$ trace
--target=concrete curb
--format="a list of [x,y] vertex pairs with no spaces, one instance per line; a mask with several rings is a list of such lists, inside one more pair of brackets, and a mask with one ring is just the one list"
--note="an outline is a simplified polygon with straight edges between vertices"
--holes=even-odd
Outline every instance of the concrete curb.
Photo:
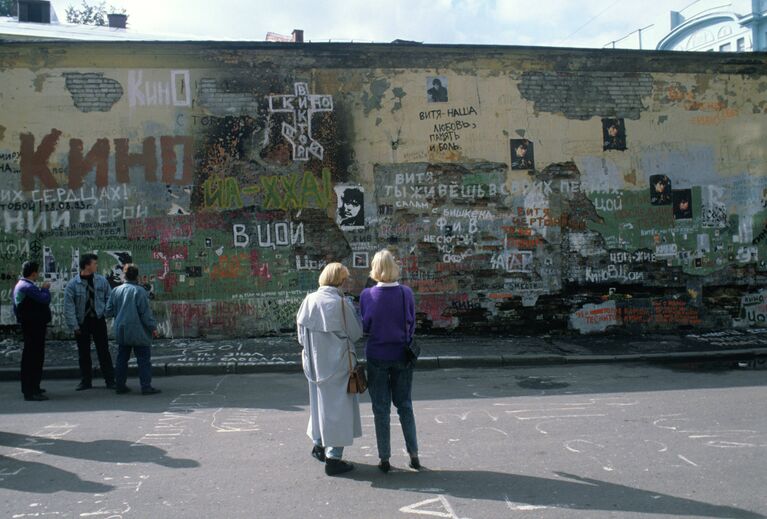
[[[503,366],[503,357],[500,355],[486,355],[482,356],[437,356],[437,369],[464,368],[497,367]],[[422,369],[430,369],[423,365],[422,361],[420,358],[416,366]]]
[[236,373],[239,374],[266,373],[273,373],[278,372],[289,373],[302,372],[303,368],[302,364],[297,362],[283,362],[285,363],[265,364],[238,364],[236,367]]
[[[426,356],[419,359],[417,365],[418,370],[473,368],[495,368],[502,367],[581,364],[624,363],[641,363],[662,364],[684,362],[690,362],[750,360],[767,356],[767,348],[755,348],[732,350],[612,355],[564,355],[542,354],[455,356]],[[288,362],[268,364],[213,363],[182,364],[170,363],[153,365],[153,376],[210,375],[271,373],[297,373],[303,370],[301,362]],[[44,379],[80,379],[79,367],[75,366],[59,366],[44,369]],[[19,371],[15,368],[0,368],[0,381],[19,381]],[[137,377],[137,368],[133,366],[129,368],[129,377]],[[93,378],[98,381],[99,375],[97,370]]]

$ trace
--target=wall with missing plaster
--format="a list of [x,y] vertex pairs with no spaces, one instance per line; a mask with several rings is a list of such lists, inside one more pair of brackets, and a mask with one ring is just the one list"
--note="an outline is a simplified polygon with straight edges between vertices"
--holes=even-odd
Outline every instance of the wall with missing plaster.
[[23,259],[36,258],[54,287],[54,330],[62,331],[63,286],[75,272],[78,255],[97,250],[103,272],[117,285],[122,264],[136,262],[166,336],[258,335],[292,330],[296,308],[328,261],[342,261],[351,267],[354,294],[364,287],[372,254],[389,246],[402,262],[403,280],[415,289],[421,331],[582,333],[766,326],[763,288],[767,266],[767,99],[766,57],[761,54],[735,55],[445,46],[140,43],[5,44],[0,50],[0,271],[3,283],[0,324],[13,324],[8,295]]

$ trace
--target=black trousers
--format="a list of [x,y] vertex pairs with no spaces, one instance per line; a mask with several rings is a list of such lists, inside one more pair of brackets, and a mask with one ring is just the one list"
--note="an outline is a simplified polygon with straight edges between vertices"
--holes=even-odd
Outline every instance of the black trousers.
[[45,351],[46,325],[26,326],[22,325],[22,332],[24,345],[21,360],[21,389],[23,394],[28,397],[33,395],[39,392],[43,369]]
[[90,345],[92,339],[95,344],[100,369],[106,383],[110,384],[114,383],[114,367],[108,346],[108,335],[106,322],[105,318],[95,319],[86,317],[84,321],[80,326],[80,334],[77,338],[79,361],[82,382],[88,384],[92,383],[92,366]]

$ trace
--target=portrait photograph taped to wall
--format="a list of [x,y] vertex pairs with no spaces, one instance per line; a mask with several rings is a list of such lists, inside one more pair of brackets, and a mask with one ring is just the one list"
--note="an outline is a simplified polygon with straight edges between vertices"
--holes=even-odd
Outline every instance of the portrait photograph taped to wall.
[[602,119],[603,133],[603,150],[620,150],[622,151],[627,149],[626,129],[624,119],[620,118],[609,118],[605,119]]
[[43,278],[47,281],[52,281],[57,274],[57,268],[56,261],[51,248],[47,246],[43,246]]
[[511,157],[511,170],[530,170],[534,169],[534,150],[533,143],[527,139],[510,139]]
[[448,102],[448,81],[446,77],[442,76],[427,76],[427,98],[429,103],[435,103]]
[[673,190],[672,194],[674,218],[677,220],[687,220],[693,218],[692,194],[691,189],[683,189],[681,190]]
[[369,252],[353,252],[353,268],[369,268]]
[[111,264],[111,268],[109,272],[106,276],[111,288],[115,288],[123,283],[123,269],[124,265],[134,262],[131,251],[123,250],[109,250],[104,252],[112,258],[109,262]]
[[364,189],[360,186],[341,185],[334,188],[337,196],[337,207],[336,222],[342,230],[364,229]]
[[649,180],[650,186],[650,201],[651,205],[671,205],[672,201],[672,184],[670,178],[665,175],[652,175]]

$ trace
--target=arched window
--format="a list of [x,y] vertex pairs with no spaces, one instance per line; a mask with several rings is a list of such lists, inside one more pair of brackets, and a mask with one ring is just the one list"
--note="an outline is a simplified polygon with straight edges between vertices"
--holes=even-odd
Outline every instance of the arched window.
[[732,27],[728,24],[723,26],[719,29],[717,36],[718,39],[723,39],[728,37],[732,35]]
[[710,30],[704,29],[699,31],[691,37],[692,47],[694,48],[708,44],[712,43],[714,40],[713,34]]

